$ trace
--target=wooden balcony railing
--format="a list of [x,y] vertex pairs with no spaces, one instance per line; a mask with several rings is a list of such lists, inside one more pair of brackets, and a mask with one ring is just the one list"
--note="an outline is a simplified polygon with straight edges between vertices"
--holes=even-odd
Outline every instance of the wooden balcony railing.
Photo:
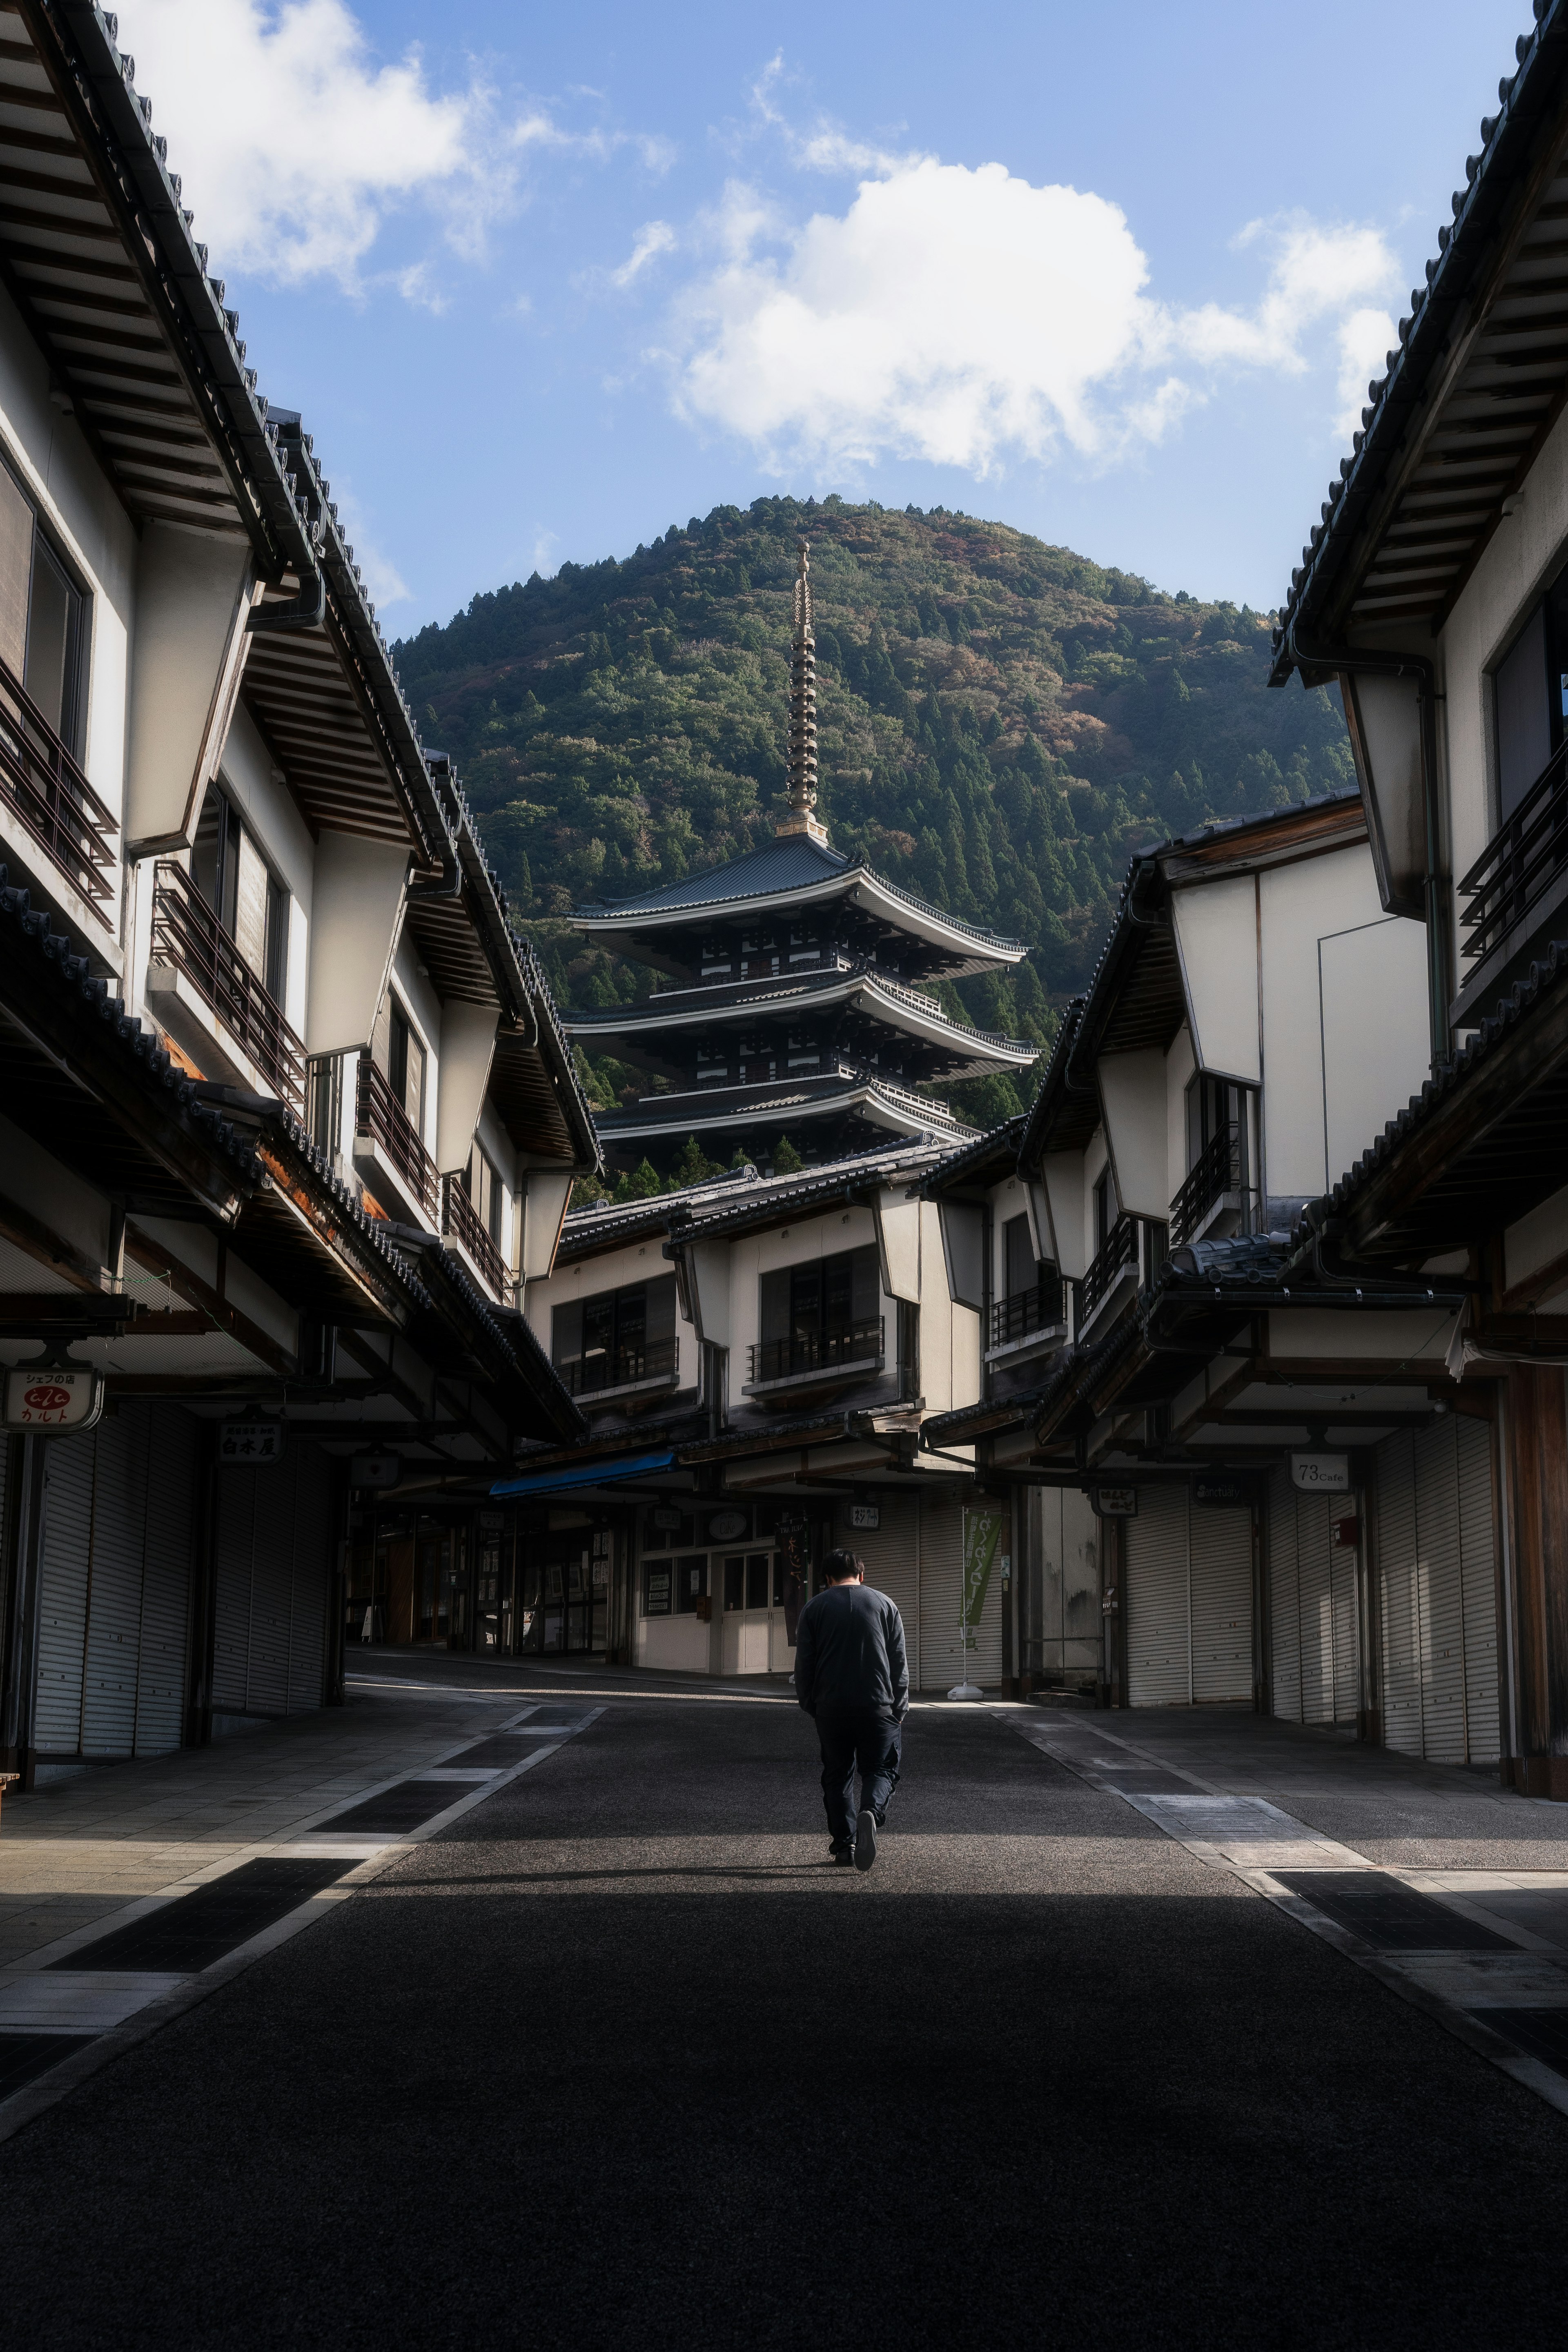
[[277,1096],[302,1119],[305,1108],[305,1054],[303,1045],[259,979],[252,971],[184,867],[170,858],[157,864],[153,908],[152,958],[179,969]]
[[1035,1285],[994,1302],[991,1310],[991,1333],[989,1345],[994,1349],[1022,1339],[1034,1333],[1061,1326],[1065,1317],[1064,1286],[1060,1276],[1042,1275]]
[[119,829],[116,820],[89,783],[81,769],[7,666],[0,660],[0,796],[107,930],[114,929],[112,873],[117,860],[112,842]]
[[442,1179],[442,1233],[458,1240],[498,1303],[505,1299],[509,1286],[507,1268],[496,1243],[477,1214],[461,1174],[450,1174]]
[[1460,919],[1463,958],[1474,964],[1488,956],[1530,913],[1568,867],[1568,743],[1564,742],[1457,887],[1464,908]]
[[679,1338],[671,1338],[594,1350],[581,1357],[556,1363],[555,1368],[563,1384],[573,1397],[586,1397],[657,1379],[674,1380],[679,1373]]
[[1139,1262],[1138,1222],[1125,1213],[1117,1218],[1103,1246],[1081,1279],[1079,1325],[1086,1324],[1121,1273],[1130,1268],[1136,1274]]
[[441,1189],[437,1171],[405,1109],[394,1095],[388,1079],[367,1052],[359,1055],[356,1087],[355,1118],[356,1134],[375,1142],[402,1180],[430,1226],[434,1227],[439,1212]]
[[754,1344],[749,1350],[750,1380],[755,1385],[816,1371],[879,1361],[884,1352],[884,1323],[879,1318]]
[[1184,1244],[1199,1227],[1207,1214],[1226,1193],[1239,1193],[1243,1187],[1242,1140],[1240,1121],[1229,1121],[1219,1127],[1171,1203],[1170,1233],[1173,1245]]

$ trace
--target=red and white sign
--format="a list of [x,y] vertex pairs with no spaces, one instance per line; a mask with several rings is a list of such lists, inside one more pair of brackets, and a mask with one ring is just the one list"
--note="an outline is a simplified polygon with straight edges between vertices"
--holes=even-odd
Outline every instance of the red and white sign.
[[37,1433],[63,1433],[91,1429],[101,1414],[104,1391],[101,1376],[93,1370],[51,1367],[12,1369],[5,1377],[5,1422],[6,1428]]

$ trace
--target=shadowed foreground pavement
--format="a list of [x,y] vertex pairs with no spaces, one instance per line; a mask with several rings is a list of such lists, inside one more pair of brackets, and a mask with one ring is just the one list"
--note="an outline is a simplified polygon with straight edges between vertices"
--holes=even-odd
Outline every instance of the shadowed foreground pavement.
[[1436,2346],[1558,2326],[1568,2284],[1568,2122],[1258,1896],[1057,1765],[989,1712],[920,1708],[908,1726],[905,1778],[872,1875],[828,1869],[811,1726],[774,1696],[608,1696],[598,1721],[309,1930],[89,2081],[0,2149],[0,2272],[10,2338],[60,2346],[521,2343],[530,2346],[948,2346],[1003,2332],[1048,2343]]

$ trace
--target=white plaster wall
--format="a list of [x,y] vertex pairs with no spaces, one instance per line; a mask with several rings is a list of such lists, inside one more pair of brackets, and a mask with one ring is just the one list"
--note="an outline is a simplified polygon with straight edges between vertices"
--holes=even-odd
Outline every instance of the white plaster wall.
[[1006,1296],[1006,1268],[1004,1226],[1011,1219],[1027,1214],[1026,1187],[1017,1177],[1010,1177],[989,1188],[988,1198],[992,1219],[992,1296],[998,1300]]
[[[1324,1079],[1324,1005],[1320,944],[1384,921],[1368,847],[1360,845],[1262,873],[1263,1112],[1263,1181],[1273,1196],[1316,1197],[1344,1171],[1330,1164],[1330,1114]],[[1340,1022],[1327,1045],[1332,1065],[1352,1055],[1360,1065],[1356,1083],[1368,1103],[1387,1104],[1382,1118],[1392,1116],[1419,1086],[1426,1068],[1424,1030],[1417,1065],[1410,1066],[1410,1009],[1402,997],[1398,1004],[1351,1006],[1354,1018]],[[1425,966],[1412,964],[1414,999],[1425,1022]],[[1420,949],[1422,934],[1411,924],[1408,948]],[[1334,1067],[1330,1092],[1344,1074]],[[1373,1133],[1383,1123],[1372,1111]],[[1336,1120],[1336,1132],[1345,1131],[1347,1120]]]
[[9,295],[0,289],[0,431],[16,471],[81,574],[92,598],[90,661],[84,764],[89,781],[118,818],[122,810],[126,747],[126,688],[129,635],[133,623],[135,538],[129,517],[92,455],[74,418],[54,407],[48,398],[49,370]]
[[1452,875],[1459,879],[1481,853],[1495,828],[1494,751],[1488,666],[1499,658],[1530,608],[1568,559],[1568,411],[1558,419],[1527,478],[1521,505],[1499,523],[1437,643],[1446,702],[1441,706]]
[[433,984],[420,964],[416,944],[405,926],[392,963],[392,974],[400,1000],[426,1053],[423,1140],[427,1150],[434,1154],[439,1087],[439,1039],[441,1032],[441,1003]]
[[1186,1161],[1186,1088],[1196,1069],[1191,1033],[1184,1023],[1165,1057],[1167,1174],[1167,1199],[1173,1202],[1188,1172]]

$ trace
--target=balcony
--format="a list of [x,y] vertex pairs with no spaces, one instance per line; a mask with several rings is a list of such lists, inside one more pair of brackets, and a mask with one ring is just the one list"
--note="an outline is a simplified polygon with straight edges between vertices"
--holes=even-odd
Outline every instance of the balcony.
[[1171,1204],[1170,1231],[1172,1245],[1176,1247],[1199,1236],[1216,1212],[1228,1208],[1240,1215],[1245,1204],[1243,1139],[1240,1121],[1232,1120],[1220,1127],[1202,1153]]
[[1460,1016],[1510,983],[1511,968],[1535,947],[1546,925],[1568,904],[1568,744],[1566,740],[1459,883],[1462,977],[1454,1013]]
[[874,1375],[884,1369],[884,1321],[879,1318],[751,1345],[749,1351],[749,1377],[742,1392],[750,1396],[818,1388]]
[[[115,930],[114,846],[118,823],[6,664],[0,660],[0,808],[16,821],[67,884],[74,902],[111,938]],[[40,895],[52,896],[46,882]]]
[[1066,1288],[1060,1276],[1041,1275],[1037,1283],[994,1302],[991,1307],[987,1361],[1066,1335]]
[[406,1111],[394,1095],[389,1081],[367,1052],[360,1054],[356,1083],[354,1165],[362,1181],[383,1209],[399,1212],[404,1222],[434,1230],[439,1212],[441,1189],[437,1171]]
[[304,1117],[306,1058],[302,1043],[183,866],[172,859],[162,859],[155,871],[147,999],[155,1018],[208,1078],[279,1098],[300,1118]]
[[508,1271],[496,1243],[477,1214],[461,1173],[443,1178],[441,1234],[451,1244],[479,1283],[498,1303],[505,1303],[510,1288]]
[[678,1336],[661,1339],[589,1351],[581,1357],[556,1363],[555,1370],[571,1395],[580,1401],[606,1402],[619,1398],[673,1390],[679,1384],[679,1351]]
[[1124,1213],[1117,1218],[1103,1245],[1079,1283],[1078,1329],[1080,1334],[1087,1328],[1104,1302],[1129,1275],[1135,1286],[1138,1277],[1140,1255],[1137,1220]]

